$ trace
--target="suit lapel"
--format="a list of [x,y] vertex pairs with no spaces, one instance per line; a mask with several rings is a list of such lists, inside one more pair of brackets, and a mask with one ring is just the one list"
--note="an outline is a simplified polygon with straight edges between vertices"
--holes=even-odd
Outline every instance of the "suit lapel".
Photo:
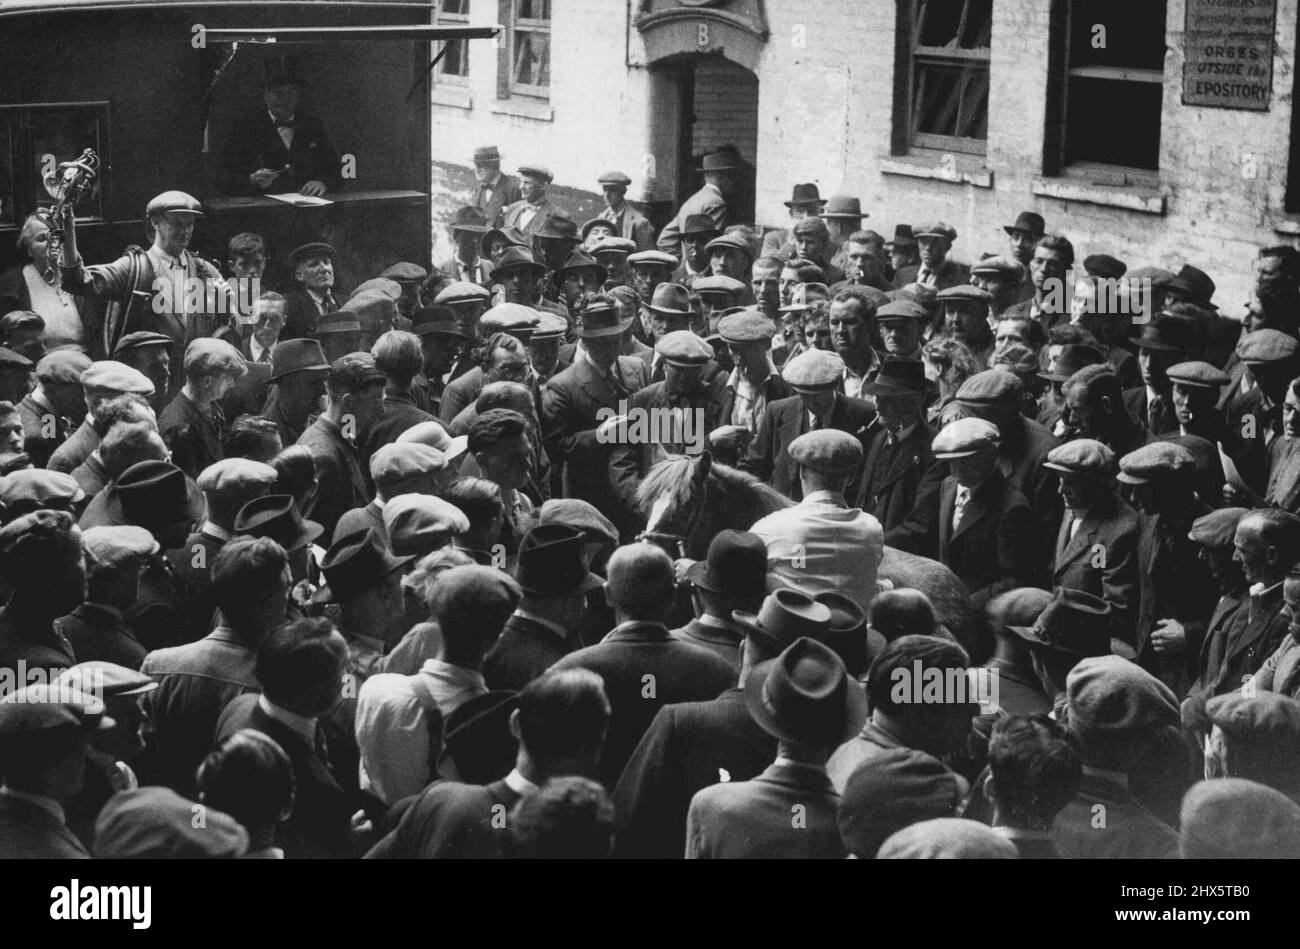
[[[989,512],[988,502],[995,487],[990,481],[971,492],[960,523],[952,535],[951,541],[955,542],[961,536],[974,524],[985,517]],[[954,487],[954,502],[956,494],[956,488]]]
[[957,486],[956,479],[950,476],[944,480],[941,487],[939,511],[939,538],[940,560],[945,561],[952,534],[952,522]]
[[1060,569],[1091,549],[1099,524],[1100,519],[1096,512],[1089,512],[1082,520],[1072,539],[1068,536],[1069,526],[1071,518],[1068,512],[1063,516],[1058,540],[1056,570]]

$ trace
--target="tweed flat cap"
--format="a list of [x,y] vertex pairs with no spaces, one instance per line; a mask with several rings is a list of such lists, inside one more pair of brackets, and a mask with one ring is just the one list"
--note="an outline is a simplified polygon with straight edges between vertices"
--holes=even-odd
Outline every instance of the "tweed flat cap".
[[373,453],[370,459],[369,468],[372,479],[377,483],[390,484],[398,483],[408,478],[430,475],[444,469],[447,465],[447,459],[443,452],[426,444],[415,442],[394,442],[382,446]]
[[697,279],[692,283],[692,289],[701,295],[710,294],[720,294],[733,295],[745,291],[745,284],[734,278],[723,275],[716,275]]
[[116,357],[126,352],[151,346],[163,346],[170,347],[174,341],[170,337],[160,333],[145,331],[136,331],[122,336],[114,347],[113,356]]
[[1262,364],[1280,362],[1291,358],[1296,354],[1297,342],[1295,337],[1277,330],[1266,328],[1249,333],[1238,345],[1236,351],[1239,358],[1247,364]]
[[400,296],[400,287],[390,281],[399,291],[396,297],[382,289],[369,289],[355,293],[335,312],[355,314],[363,329],[391,328],[398,312],[395,300]]
[[373,357],[369,353],[357,352],[341,356],[332,363],[329,370],[329,383],[336,385],[341,385],[350,389],[358,389],[367,385],[386,381],[386,377],[377,368]]
[[841,836],[848,850],[860,858],[874,858],[882,843],[899,830],[924,820],[953,816],[963,794],[962,783],[956,774],[939,760],[921,751],[903,747],[885,749],[851,773],[845,784],[838,806],[837,821]]
[[724,233],[708,242],[705,249],[710,253],[716,250],[735,250],[749,257],[753,255],[752,246],[738,233]]
[[1210,721],[1230,736],[1240,736],[1275,741],[1280,747],[1300,748],[1300,702],[1282,694],[1266,691],[1259,691],[1248,697],[1236,691],[1210,698],[1206,704],[1206,711]]
[[992,828],[978,821],[961,818],[935,818],[914,824],[896,832],[883,842],[877,854],[878,859],[1019,859],[1019,853],[1012,841],[1000,835]]
[[959,303],[966,305],[988,304],[993,299],[989,293],[979,288],[969,284],[960,284],[938,291],[936,298],[942,303]]
[[478,284],[464,281],[455,281],[438,292],[433,301],[435,305],[454,305],[460,303],[487,301],[491,299],[491,294],[488,289]]
[[92,660],[79,663],[61,673],[55,681],[58,686],[69,685],[85,693],[111,698],[120,698],[141,696],[157,689],[160,683],[150,676],[128,667],[102,660]]
[[858,439],[846,432],[836,429],[821,429],[808,432],[794,439],[788,447],[789,457],[798,464],[828,475],[849,475],[855,473],[863,463],[863,453],[861,444]]
[[875,315],[877,322],[902,321],[909,321],[922,322],[928,319],[929,315],[925,308],[919,304],[908,300],[896,300],[886,303],[878,308]]
[[926,237],[946,239],[950,242],[955,241],[957,237],[957,231],[949,225],[940,220],[913,227],[913,237],[918,239]]
[[138,564],[159,551],[160,547],[153,534],[144,528],[133,525],[93,526],[82,533],[83,547],[93,560],[102,565],[113,568],[121,568],[134,563]]
[[519,165],[517,170],[520,175],[524,175],[541,179],[547,182],[551,182],[553,178],[551,171],[546,166],[536,163],[528,163]]
[[318,337],[338,333],[361,333],[362,324],[360,318],[355,311],[341,309],[323,315],[318,319],[314,334]]
[[614,254],[627,256],[636,251],[637,244],[629,239],[616,236],[606,236],[597,241],[590,249],[592,255]]
[[322,257],[332,260],[337,256],[335,248],[330,244],[323,242],[309,242],[293,249],[290,253],[287,261],[290,267],[295,267],[302,263],[315,258]]
[[679,264],[679,260],[673,256],[657,250],[646,250],[630,254],[627,261],[630,266],[655,266],[667,268],[671,270],[676,268]]
[[718,333],[724,342],[740,344],[770,340],[777,334],[778,328],[774,322],[756,310],[747,309],[725,316],[718,321],[717,328]]
[[1011,626],[1032,627],[1038,618],[1053,600],[1053,594],[1040,588],[1032,587],[1021,587],[1000,594],[989,601],[985,608],[985,615],[992,630],[997,632]]
[[386,501],[383,512],[383,520],[393,554],[400,556],[420,556],[446,545],[452,537],[470,529],[469,520],[461,510],[443,499],[432,495],[412,493],[397,496]]
[[219,339],[203,337],[194,340],[186,347],[183,366],[185,374],[204,375],[229,374],[242,377],[247,371],[246,362],[238,350],[229,343]]
[[996,255],[977,262],[971,266],[971,273],[975,275],[993,275],[1011,278],[1022,282],[1027,274],[1025,266],[1018,260],[1009,256],[1001,255]]
[[397,443],[417,442],[437,449],[443,453],[450,465],[460,459],[467,449],[468,437],[464,436],[451,437],[444,426],[436,420],[426,420],[411,427],[398,436]]
[[617,546],[619,538],[618,529],[600,511],[588,502],[574,498],[548,499],[541,507],[538,513],[538,524],[557,523],[567,525],[583,531],[589,543],[604,541]]
[[392,265],[381,272],[380,278],[386,278],[396,281],[422,281],[428,277],[428,271],[423,267],[411,262],[399,262]]
[[1218,549],[1227,549],[1233,546],[1236,530],[1242,518],[1251,511],[1243,507],[1228,507],[1217,509],[1194,520],[1188,535],[1190,540],[1209,548]]
[[1295,859],[1300,856],[1300,806],[1280,791],[1246,779],[1229,777],[1199,781],[1189,789],[1183,799],[1180,815],[1180,856],[1184,859]]
[[149,201],[146,207],[146,215],[151,215],[170,212],[181,213],[203,216],[202,204],[194,197],[184,192],[176,190],[169,190],[157,195]]
[[995,368],[1003,368],[1022,376],[1037,376],[1041,367],[1038,355],[1034,350],[1022,344],[1013,344],[993,354],[991,366]]
[[87,733],[112,728],[114,721],[105,716],[103,701],[95,695],[69,686],[40,682],[11,692],[0,698],[0,748],[16,739],[37,739],[42,743],[31,743],[32,750],[39,751],[44,739],[60,733],[83,732]]
[[94,362],[81,374],[80,381],[85,390],[102,390],[151,396],[155,390],[152,382],[141,372],[120,362],[108,360]]
[[970,405],[990,405],[1019,395],[1023,385],[1015,375],[998,369],[988,369],[971,376],[959,387],[956,397],[958,401]]
[[655,352],[664,358],[666,362],[672,365],[686,367],[700,367],[715,355],[712,347],[699,336],[690,330],[681,330],[665,334],[655,346]]
[[504,302],[491,307],[483,313],[480,319],[480,331],[486,336],[496,332],[502,332],[513,334],[530,331],[542,321],[537,310],[522,304]]
[[797,391],[818,391],[832,388],[838,384],[844,373],[844,362],[837,354],[827,351],[816,349],[801,353],[788,361],[782,369],[782,378]]
[[233,817],[212,808],[203,808],[204,819],[197,827],[194,820],[196,804],[165,787],[150,786],[117,792],[105,803],[95,822],[94,852],[97,857],[108,859],[153,858],[235,858],[247,852],[249,842],[248,833]]
[[1178,701],[1169,687],[1140,666],[1117,655],[1088,657],[1082,660],[1067,675],[1066,690],[1069,728],[1086,746],[1093,741],[1127,738],[1150,728],[1180,724]]
[[932,449],[935,458],[956,458],[967,457],[988,449],[995,449],[1002,443],[997,425],[982,419],[969,417],[956,420],[945,426],[933,440]]
[[1176,364],[1168,368],[1166,374],[1172,382],[1197,388],[1218,389],[1230,382],[1228,375],[1209,363],[1196,360]]
[[16,470],[0,479],[0,507],[10,511],[25,506],[43,506],[53,501],[74,504],[85,498],[85,492],[71,475],[46,469],[31,468]]
[[468,335],[457,320],[455,312],[447,306],[432,306],[417,308],[412,315],[411,332],[421,336],[436,334],[444,334],[467,337]]
[[66,349],[49,353],[36,364],[36,378],[44,385],[80,385],[81,376],[92,364],[88,356],[76,350]]
[[1113,471],[1116,463],[1116,455],[1110,447],[1093,439],[1082,438],[1067,442],[1051,450],[1043,463],[1044,467],[1064,472],[1075,473],[1108,474]]
[[533,328],[531,340],[535,342],[543,340],[561,338],[566,337],[569,327],[569,322],[562,317],[548,311],[538,311],[539,323]]
[[631,184],[631,178],[621,171],[610,171],[600,175],[597,179],[597,182],[602,185],[612,185],[625,187]]
[[220,460],[202,470],[196,482],[206,495],[220,499],[244,497],[239,506],[268,489],[277,479],[278,475],[275,469],[269,465],[244,458],[234,457]]
[[1195,468],[1196,460],[1192,452],[1183,446],[1166,441],[1158,441],[1144,446],[1123,456],[1120,460],[1119,481],[1130,484],[1145,484],[1162,477],[1181,472],[1189,472]]
[[377,277],[365,281],[356,287],[348,297],[349,302],[364,293],[372,291],[378,291],[391,300],[397,300],[402,296],[403,290],[400,283],[394,279],[383,277]]
[[1122,262],[1111,256],[1103,254],[1089,256],[1083,260],[1084,270],[1091,276],[1103,279],[1118,280],[1126,274],[1127,266]]

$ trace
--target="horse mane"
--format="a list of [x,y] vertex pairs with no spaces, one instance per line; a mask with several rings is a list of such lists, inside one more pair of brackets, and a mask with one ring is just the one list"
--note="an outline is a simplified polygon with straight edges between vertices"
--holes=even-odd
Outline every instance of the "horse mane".
[[748,473],[732,467],[715,462],[712,467],[712,471],[727,487],[749,491],[756,499],[764,515],[793,506],[795,502],[763,481]]
[[[667,498],[670,510],[680,510],[690,502],[693,478],[699,459],[684,455],[674,455],[652,467],[636,490],[636,505],[640,512],[647,513],[657,501]],[[740,470],[714,461],[709,476],[716,477],[725,487],[747,492],[754,497],[758,507],[766,514],[792,506],[794,502],[754,476]]]

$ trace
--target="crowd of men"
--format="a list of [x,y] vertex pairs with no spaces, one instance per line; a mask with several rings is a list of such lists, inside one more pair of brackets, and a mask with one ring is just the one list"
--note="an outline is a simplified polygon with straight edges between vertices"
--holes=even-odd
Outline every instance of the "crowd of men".
[[[869,231],[859,198],[793,186],[786,230],[730,219],[739,166],[731,151],[704,156],[702,187],[659,232],[627,201],[628,175],[601,175],[605,210],[581,225],[546,195],[552,173],[532,163],[504,175],[496,147],[474,152],[478,192],[450,221],[450,259],[398,262],[346,293],[334,284],[335,247],[312,241],[286,255],[293,282],[241,302],[239,286],[265,276],[269,248],[255,232],[234,236],[220,265],[190,251],[204,208],[192,195],[167,190],[147,206],[154,242],[107,263],[82,260],[72,218],[30,217],[19,241],[31,262],[0,279],[0,856],[1089,858],[1300,856],[1300,253],[1287,246],[1262,249],[1244,323],[1218,315],[1213,280],[1196,266],[1132,268],[1095,247],[1076,270],[1075,246],[1032,211],[1006,223],[1007,243],[954,260],[955,229],[940,221]],[[690,507],[709,530],[698,551],[665,527],[666,510]],[[679,422],[671,438],[629,437],[640,414]],[[203,299],[164,290],[191,279],[211,290]],[[762,515],[735,523],[740,496],[761,504]]]

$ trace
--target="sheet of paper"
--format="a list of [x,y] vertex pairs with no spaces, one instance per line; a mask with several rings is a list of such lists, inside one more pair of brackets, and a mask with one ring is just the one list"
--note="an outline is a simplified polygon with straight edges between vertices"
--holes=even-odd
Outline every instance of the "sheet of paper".
[[1231,458],[1227,455],[1221,442],[1217,444],[1226,483],[1241,491],[1249,491],[1237,468]]
[[333,201],[323,198],[303,195],[295,192],[290,193],[274,194],[266,194],[267,197],[286,203],[298,206],[324,206],[331,205]]

